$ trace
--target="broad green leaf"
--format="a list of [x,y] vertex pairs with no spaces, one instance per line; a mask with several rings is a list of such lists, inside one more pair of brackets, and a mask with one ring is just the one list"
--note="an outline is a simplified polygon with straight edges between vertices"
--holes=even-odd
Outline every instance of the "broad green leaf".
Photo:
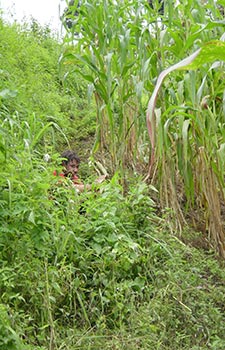
[[218,0],[217,3],[221,5],[225,6],[225,0]]
[[187,168],[188,156],[188,129],[190,124],[190,120],[185,120],[183,123],[182,131],[183,145],[183,155],[185,167],[185,169]]
[[202,66],[207,63],[211,63],[215,61],[225,61],[225,43],[222,41],[213,41],[204,45],[199,51],[197,56],[190,62],[185,66],[181,67],[178,66],[177,70],[178,69],[188,69],[188,70],[200,68]]

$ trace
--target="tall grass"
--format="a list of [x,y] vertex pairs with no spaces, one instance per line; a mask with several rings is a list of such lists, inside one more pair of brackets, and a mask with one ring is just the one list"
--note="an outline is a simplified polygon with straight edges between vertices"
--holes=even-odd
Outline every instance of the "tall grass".
[[[195,72],[176,73],[167,80],[157,102],[155,125],[147,122],[147,128],[150,135],[150,144],[147,137],[144,114],[147,106],[147,96],[153,92],[155,80],[161,71],[181,60],[208,42],[222,37],[224,25],[219,7],[215,6],[213,1],[208,1],[204,8],[199,1],[187,1],[175,3],[168,1],[165,5],[164,14],[159,17],[157,5],[151,8],[146,1],[122,2],[99,1],[87,2],[79,8],[79,13],[74,22],[74,27],[69,32],[65,42],[65,51],[62,62],[71,66],[87,80],[91,92],[95,94],[97,121],[97,131],[94,152],[100,147],[110,155],[112,170],[128,167],[134,169],[146,169],[148,157],[153,163],[155,148],[155,131],[157,127],[157,148],[154,168],[151,173],[152,181],[160,187],[161,199],[162,204],[173,208],[178,227],[182,227],[186,220],[186,210],[198,206],[196,221],[205,221],[204,230],[223,256],[224,242],[223,222],[220,203],[224,200],[224,172],[222,165],[224,142],[223,128],[224,122],[223,93],[224,89],[222,68],[203,65]],[[210,174],[214,174],[209,184],[205,183]],[[208,196],[205,190],[210,188],[212,194]],[[216,231],[220,232],[215,239]]]
[[[184,220],[181,208],[179,204],[178,196],[174,190],[181,184],[184,188],[186,208],[190,209],[196,204],[205,209],[206,216],[205,218],[207,227],[211,240],[217,248],[221,256],[224,256],[224,237],[222,213],[222,203],[224,200],[224,170],[221,166],[221,150],[224,144],[224,140],[221,131],[221,121],[223,124],[223,117],[222,96],[216,95],[213,100],[219,100],[219,105],[213,104],[210,109],[209,103],[211,95],[202,96],[203,90],[206,84],[206,80],[207,76],[205,76],[200,87],[196,92],[197,96],[191,109],[183,103],[183,107],[176,106],[174,111],[170,106],[163,116],[158,112],[154,115],[157,97],[161,85],[166,76],[174,70],[199,68],[208,61],[213,61],[219,59],[225,62],[225,44],[221,41],[213,41],[197,51],[189,57],[168,68],[160,74],[155,89],[149,102],[147,116],[147,123],[150,137],[153,148],[148,177],[150,177],[155,158],[155,148],[157,148],[159,164],[162,168],[162,180],[163,195],[160,197],[166,199],[166,205],[174,208],[178,214],[178,222]],[[212,69],[216,69],[216,76],[208,82],[208,87],[214,91],[214,80],[216,80],[217,91],[221,91],[220,83],[223,85],[221,77],[223,63],[212,64],[209,70],[210,78]],[[172,188],[168,179],[168,172],[172,175],[173,181]],[[166,162],[170,158],[170,163],[169,168]],[[179,174],[180,178],[175,178],[175,174]],[[171,156],[171,150],[176,157]],[[192,71],[192,76],[195,80],[195,76]],[[176,125],[174,129],[173,125],[175,120]],[[195,216],[199,219],[198,212]],[[171,116],[168,120],[168,115]]]
[[[151,9],[143,2],[123,2],[113,3],[109,1],[95,1],[87,2],[79,7],[79,16],[75,18],[73,29],[66,39],[65,43],[71,42],[72,46],[66,44],[62,62],[66,65],[70,65],[77,73],[82,75],[89,85],[89,91],[95,95],[97,124],[96,141],[93,150],[103,149],[108,153],[110,160],[108,166],[113,170],[129,165],[134,168],[136,163],[144,157],[142,150],[145,143],[144,130],[144,114],[143,93],[146,87],[153,86],[148,77],[156,75],[157,69],[152,61],[156,62],[157,51],[150,49],[154,44],[151,39],[155,40],[155,34],[151,37],[149,25],[147,19]],[[151,69],[155,74],[150,75]],[[143,145],[139,149],[138,145]]]

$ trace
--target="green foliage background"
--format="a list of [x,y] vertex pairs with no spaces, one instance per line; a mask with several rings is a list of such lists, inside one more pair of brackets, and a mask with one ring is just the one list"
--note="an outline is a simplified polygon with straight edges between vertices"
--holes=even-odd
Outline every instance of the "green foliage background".
[[[125,194],[120,172],[116,172],[107,182],[79,195],[75,191],[69,180],[60,184],[52,174],[57,165],[58,152],[70,145],[76,148],[85,160],[89,155],[95,132],[95,114],[92,100],[88,100],[86,82],[72,70],[59,69],[58,62],[61,52],[61,47],[46,28],[41,28],[35,21],[29,26],[9,26],[1,22],[0,39],[1,54],[0,59],[0,155],[1,174],[0,183],[0,350],[21,349],[39,350],[50,349],[156,349],[175,350],[204,349],[223,350],[225,345],[224,330],[224,274],[223,263],[215,258],[215,253],[208,246],[204,249],[202,237],[188,228],[184,230],[182,238],[175,235],[170,208],[160,208],[156,200],[158,193],[154,187],[147,185],[135,174],[127,180]],[[81,170],[86,177],[85,181],[92,180],[93,172],[84,166]],[[42,156],[46,153],[51,153],[51,162],[45,162]]]

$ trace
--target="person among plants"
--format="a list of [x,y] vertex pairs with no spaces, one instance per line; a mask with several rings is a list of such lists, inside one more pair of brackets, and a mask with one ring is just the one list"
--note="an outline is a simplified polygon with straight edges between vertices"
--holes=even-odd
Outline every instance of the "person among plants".
[[[54,171],[54,175],[57,176],[57,175],[64,178],[70,178],[78,192],[83,192],[86,188],[86,190],[90,190],[93,186],[90,184],[83,184],[78,175],[78,172],[80,163],[80,159],[78,155],[72,150],[66,150],[61,154],[63,170],[58,175],[57,171]],[[105,179],[107,175],[102,175],[96,179],[94,183],[98,184],[102,183]]]

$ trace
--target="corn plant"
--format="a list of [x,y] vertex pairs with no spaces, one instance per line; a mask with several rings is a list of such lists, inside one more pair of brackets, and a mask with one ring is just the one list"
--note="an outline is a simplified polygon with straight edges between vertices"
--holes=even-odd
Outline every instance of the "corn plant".
[[[97,125],[96,140],[93,150],[103,149],[108,153],[111,160],[109,165],[113,170],[128,165],[134,167],[138,158],[143,157],[142,152],[143,146],[146,139],[144,131],[144,92],[146,88],[152,89],[151,76],[157,75],[157,67],[155,63],[157,59],[157,46],[154,50],[154,46],[159,29],[154,23],[156,16],[147,3],[143,1],[121,1],[117,2],[105,1],[87,1],[79,7],[78,16],[74,17],[73,26],[65,41],[65,51],[62,58],[62,62],[71,69],[82,75],[89,85],[89,93],[94,95],[96,106]],[[148,17],[152,17],[153,25],[149,23]],[[77,4],[75,0],[74,12]],[[73,6],[70,11],[73,12]]]
[[[149,102],[147,117],[148,128],[152,146],[152,155],[149,167],[149,177],[154,163],[156,143],[158,163],[161,168],[162,192],[167,205],[172,207],[177,211],[179,220],[184,219],[180,207],[176,189],[179,183],[179,176],[183,183],[187,206],[196,205],[205,209],[204,213],[209,236],[221,256],[225,257],[224,241],[225,235],[223,227],[222,210],[221,204],[224,200],[224,169],[223,165],[224,153],[224,103],[224,75],[222,63],[213,64],[208,71],[210,79],[205,75],[197,92],[192,80],[196,81],[196,73],[186,74],[186,83],[193,88],[191,92],[194,97],[189,106],[185,104],[184,95],[182,108],[176,105],[167,109],[163,114],[159,112],[155,114],[157,120],[155,120],[154,113],[158,93],[163,80],[170,72],[180,69],[196,69],[209,62],[216,60],[225,61],[225,45],[223,41],[215,41],[209,43],[182,61],[168,68],[160,74],[155,89]],[[208,94],[203,97],[204,92]]]
[[[220,255],[224,257],[224,234],[222,204],[224,200],[224,165],[222,160],[224,156],[224,82],[223,64],[215,61],[224,61],[224,42],[223,28],[224,24],[221,20],[221,8],[216,8],[210,0],[206,4],[206,13],[199,2],[186,1],[179,4],[175,10],[177,17],[172,18],[165,32],[172,34],[173,44],[167,48],[168,52],[176,52],[181,60],[191,47],[197,49],[193,54],[180,62],[167,60],[166,64],[167,68],[160,74],[148,106],[147,117],[147,125],[152,145],[151,158],[149,165],[149,172],[151,179],[155,172],[158,176],[161,189],[161,199],[163,204],[173,208],[176,215],[176,221],[180,228],[185,221],[185,207],[189,212],[195,210],[195,215],[191,214],[195,227],[199,227],[196,222],[204,222],[203,228],[213,246],[217,249]],[[175,77],[170,74],[170,81],[166,80],[156,105],[156,96],[159,92],[159,87],[167,74],[178,69]],[[184,67],[190,71],[180,74],[179,70]],[[151,120],[152,106],[155,111],[155,117]],[[216,38],[221,40],[219,42],[210,42]],[[180,31],[173,31],[176,27]],[[157,168],[152,167],[154,163]]]
[[[116,2],[104,1],[79,2],[80,6],[78,8],[78,1],[70,2],[69,9],[69,16],[72,24],[65,39],[65,50],[62,56],[62,62],[71,69],[84,77],[89,85],[89,93],[94,94],[96,105],[96,117],[97,121],[96,140],[93,151],[104,148],[111,158],[111,165],[114,170],[122,164],[135,168],[138,159],[145,160],[146,142],[148,146],[143,128],[146,103],[146,91],[152,91],[155,78],[168,61],[172,62],[202,41],[210,38],[212,27],[216,33],[219,24],[214,23],[206,14],[208,10],[211,16],[216,16],[219,12],[214,9],[213,3],[210,1],[206,10],[197,2],[186,1],[175,6],[171,0],[165,6],[164,14],[159,18],[158,12],[159,6],[157,0],[152,8],[147,1],[140,0],[138,1],[120,1]],[[188,20],[186,14],[190,12]]]
[[[204,6],[198,1],[166,2],[163,13],[158,13],[159,3],[155,0],[150,7],[147,1],[111,1],[87,1],[81,4],[75,16],[71,15],[77,8],[78,2],[74,1],[70,13],[73,23],[65,40],[66,46],[62,61],[84,77],[89,84],[89,92],[94,94],[96,103],[97,125],[96,141],[93,150],[101,148],[106,150],[111,158],[111,166],[113,170],[126,166],[135,168],[138,160],[145,164],[148,153],[146,149],[150,148],[150,168],[153,163],[159,165],[149,170],[148,178],[151,172],[152,181],[157,180],[161,188],[161,201],[176,211],[177,223],[180,228],[185,221],[185,213],[183,209],[198,204],[208,226],[209,234],[215,244],[220,246],[219,251],[223,251],[221,220],[218,216],[218,204],[224,197],[223,151],[224,147],[223,118],[223,69],[210,69],[201,64],[198,71],[185,72],[185,76],[178,72],[176,77],[166,82],[165,89],[161,91],[157,106],[155,122],[151,121],[147,112],[147,127],[150,138],[150,146],[146,138],[143,115],[147,102],[147,92],[152,92],[155,79],[164,68],[169,67],[198,49],[211,40],[220,39],[223,32],[222,9],[220,4],[215,5],[213,1],[204,2]],[[211,186],[212,195],[206,195],[206,179],[210,178],[212,173]],[[155,129],[157,129],[157,150],[155,156]],[[204,107],[208,105],[208,94],[212,103],[212,108]],[[209,174],[200,179],[198,171]],[[216,237],[216,231],[221,232]]]

